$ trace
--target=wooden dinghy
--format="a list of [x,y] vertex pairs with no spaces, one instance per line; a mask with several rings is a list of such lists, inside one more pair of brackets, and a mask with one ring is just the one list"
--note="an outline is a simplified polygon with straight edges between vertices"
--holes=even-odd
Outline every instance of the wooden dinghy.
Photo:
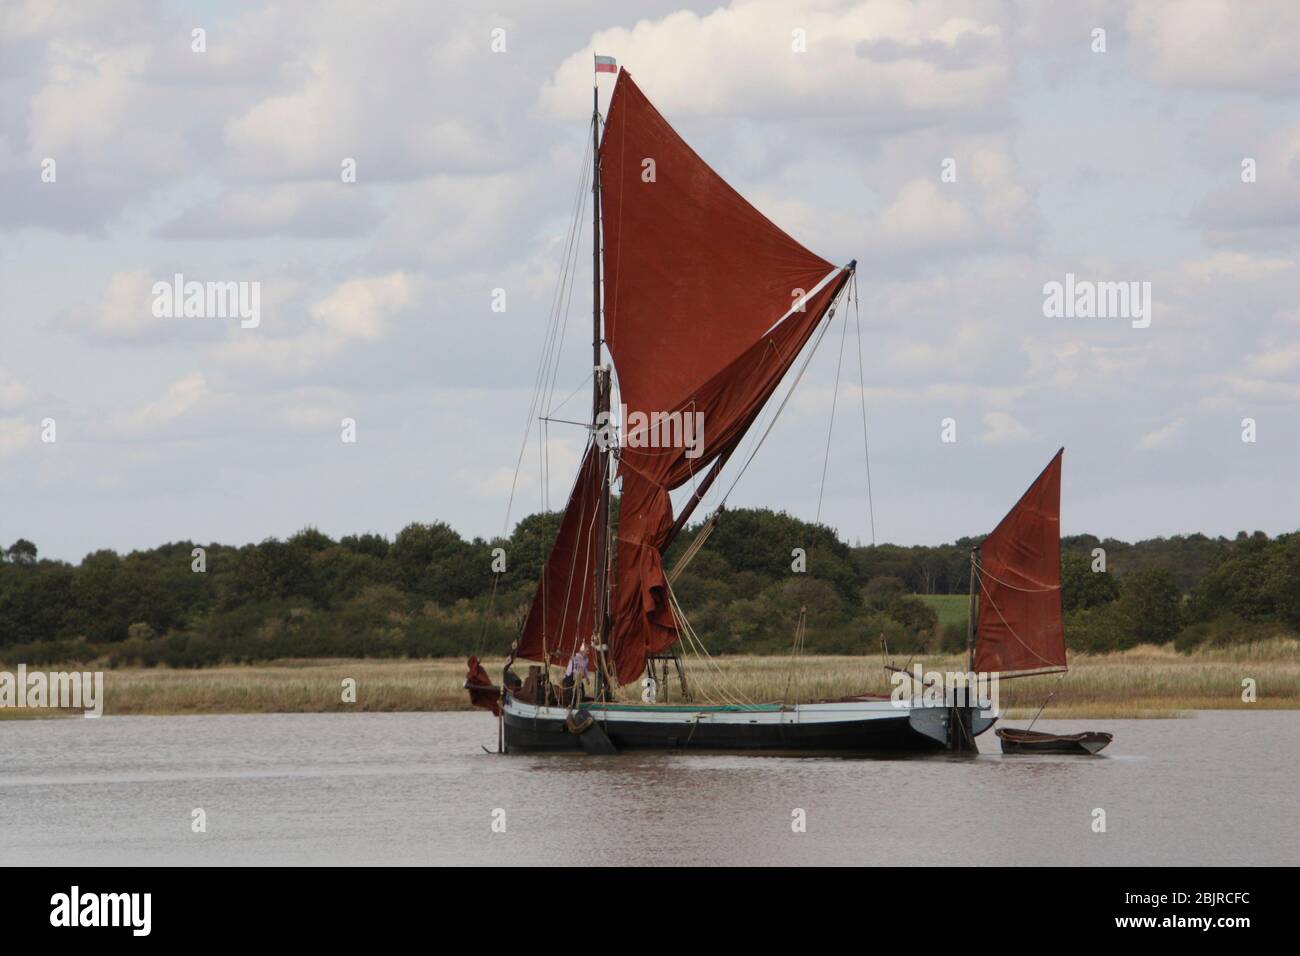
[[1001,742],[1003,754],[1029,754],[1044,753],[1096,755],[1112,741],[1113,735],[1103,732],[1090,732],[1068,735],[1058,735],[1011,728],[998,728],[995,732]]

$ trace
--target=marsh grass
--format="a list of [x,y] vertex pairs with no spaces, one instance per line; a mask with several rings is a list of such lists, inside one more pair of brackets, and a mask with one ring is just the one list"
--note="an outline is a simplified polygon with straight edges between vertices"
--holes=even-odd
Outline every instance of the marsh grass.
[[[105,670],[105,714],[166,714],[469,710],[462,684],[466,672],[463,660],[317,659],[195,669],[123,668]],[[1011,719],[1031,717],[1049,694],[1055,694],[1044,714],[1049,717],[1165,717],[1200,709],[1300,709],[1300,641],[1279,639],[1250,645],[1206,649],[1187,656],[1168,646],[1146,646],[1104,655],[1074,654],[1065,679],[1053,675],[1004,681],[1000,688],[1002,708]],[[736,699],[759,701],[805,701],[866,693],[889,694],[892,688],[879,656],[804,656],[792,670],[789,656],[735,656],[714,658],[717,670],[696,658],[686,660],[687,679],[697,699]],[[916,657],[927,670],[957,671],[965,664],[963,655]],[[1247,677],[1256,681],[1258,704],[1241,702],[1242,682]],[[0,717],[49,716],[59,712],[0,709]],[[356,703],[343,702],[343,680],[356,680]],[[621,690],[621,699],[637,700],[641,689],[637,682]],[[681,701],[675,677],[668,688],[670,702]],[[499,663],[486,664],[494,680],[499,678]]]
[[[1049,696],[1053,695],[1044,714],[1055,717],[1162,717],[1199,709],[1300,709],[1300,641],[1278,639],[1260,644],[1209,650],[1186,656],[1169,646],[1145,646],[1105,655],[1071,654],[1069,673],[1005,680],[1000,687],[1000,703],[1007,716],[1013,719],[1033,715]],[[790,659],[741,657],[718,659],[732,692],[756,700],[833,698],[866,692],[888,694],[892,688],[878,657],[806,657],[796,667],[789,694],[785,690],[790,668]],[[964,671],[965,655],[915,657],[926,670]],[[1258,703],[1248,704],[1241,700],[1243,679],[1254,678]],[[693,661],[687,676],[704,674],[701,666]],[[909,663],[904,660],[895,660],[897,667]],[[701,682],[701,691],[714,690]]]

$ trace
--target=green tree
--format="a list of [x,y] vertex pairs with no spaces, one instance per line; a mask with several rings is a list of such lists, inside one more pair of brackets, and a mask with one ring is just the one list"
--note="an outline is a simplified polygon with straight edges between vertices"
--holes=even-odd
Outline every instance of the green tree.
[[934,608],[916,596],[904,595],[893,598],[886,609],[886,614],[901,625],[904,631],[919,641],[924,641],[934,634],[938,621],[938,615]]
[[1130,626],[1133,642],[1160,644],[1174,640],[1181,626],[1180,594],[1172,576],[1167,570],[1157,568],[1125,574],[1122,584],[1120,601]]
[[901,578],[890,575],[883,575],[871,578],[861,592],[863,603],[867,608],[878,611],[882,611],[886,608],[896,599],[902,597],[906,594],[905,585]]
[[36,545],[30,541],[20,538],[13,543],[4,553],[5,559],[12,563],[22,565],[32,565],[36,563],[38,553]]
[[1113,576],[1106,572],[1093,572],[1091,554],[1074,552],[1062,554],[1061,571],[1062,605],[1065,612],[1102,605],[1119,598],[1120,586]]

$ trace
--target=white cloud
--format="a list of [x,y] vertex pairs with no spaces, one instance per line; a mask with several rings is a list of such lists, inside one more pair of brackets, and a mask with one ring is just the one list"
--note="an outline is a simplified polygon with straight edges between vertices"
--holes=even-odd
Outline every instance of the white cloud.
[[1025,441],[1033,437],[1032,431],[1008,413],[1002,412],[990,412],[983,416],[984,431],[979,440],[986,444],[1007,444]]
[[[1207,243],[1214,246],[1261,247],[1271,251],[1281,248],[1292,249],[1300,239],[1300,125],[1259,132],[1260,118],[1255,117],[1252,129],[1234,129],[1230,137],[1226,132],[1223,137],[1239,154],[1224,163],[1229,172],[1228,182],[1207,193],[1191,209],[1189,219],[1196,225]],[[1240,182],[1240,164],[1245,156],[1255,161],[1255,178],[1253,182]],[[1262,257],[1255,262],[1265,267],[1278,265],[1277,257]]]
[[64,325],[84,327],[97,336],[109,339],[138,339],[152,332],[160,332],[167,323],[174,324],[187,321],[182,319],[159,319],[152,314],[153,294],[151,290],[156,278],[143,270],[115,273],[110,277],[106,290],[97,307],[92,307],[83,312],[65,317]]
[[1168,449],[1173,448],[1180,444],[1183,438],[1186,426],[1185,419],[1179,418],[1143,435],[1136,446],[1142,451]]
[[1251,281],[1279,276],[1296,271],[1296,262],[1287,258],[1254,256],[1240,252],[1223,252],[1207,258],[1187,261],[1183,267],[1187,274],[1198,279],[1215,280]]
[[346,280],[309,307],[310,325],[288,335],[263,334],[263,330],[239,331],[216,349],[219,360],[233,365],[259,367],[278,374],[297,376],[317,369],[326,361],[352,345],[378,343],[390,334],[392,318],[410,307],[419,298],[424,282],[414,275],[397,272],[391,274]]
[[[1074,447],[1075,489],[1160,480],[1183,491],[1154,501],[1072,505],[1076,529],[1132,535],[1223,529],[1243,512],[1224,489],[1258,485],[1256,515],[1289,493],[1300,437],[1295,248],[1300,136],[1283,95],[1294,87],[1289,8],[1222,21],[1223,3],[1164,9],[1120,0],[1067,7],[986,1],[702,0],[555,8],[522,2],[437,9],[419,1],[211,6],[207,55],[188,52],[189,14],[154,0],[72,3],[45,0],[0,7],[0,283],[6,294],[0,448],[27,448],[37,468],[10,469],[13,501],[58,502],[29,534],[52,554],[75,557],[94,547],[156,545],[207,513],[221,535],[248,541],[313,522],[343,533],[442,516],[467,533],[497,532],[583,153],[591,85],[588,39],[626,65],[669,121],[747,198],[808,247],[836,261],[859,260],[864,364],[877,496],[906,487],[887,510],[900,541],[940,540],[967,509],[944,497],[953,454],[1005,462],[996,441],[1058,441]],[[772,438],[745,481],[755,503],[813,515],[816,491],[840,328],[833,329]],[[1152,328],[1043,319],[1041,285],[1070,271],[1091,277],[1151,278],[1158,303]],[[190,280],[261,280],[262,324],[151,317],[151,283],[180,271]],[[590,371],[587,217],[555,397],[585,403]],[[855,337],[850,329],[832,454],[860,455]],[[567,491],[582,439],[551,447],[551,505]],[[1245,415],[1261,420],[1259,455],[1214,456]],[[536,435],[527,448],[515,518],[540,506]],[[202,491],[233,474],[255,478],[274,507]],[[77,438],[47,455],[37,433],[45,404]],[[826,514],[850,536],[863,509],[857,486]],[[351,414],[364,423],[363,442],[338,457],[338,420]],[[961,446],[941,449],[933,425],[948,414],[961,421]],[[53,151],[59,161],[58,185],[40,184],[33,161]],[[1088,30],[1111,26],[1111,55],[1089,53]],[[490,53],[489,29],[508,27],[510,53]],[[1259,160],[1259,183],[1239,183],[1241,156]],[[360,480],[385,489],[338,508]],[[339,161],[357,159],[359,183],[339,183]],[[1146,431],[1152,448],[1167,439],[1179,454],[1138,454]],[[792,28],[808,30],[808,53],[790,52]],[[495,287],[509,292],[507,313],[488,310]],[[944,158],[957,160],[957,183],[939,181]],[[98,470],[112,503],[83,477]],[[1204,467],[1173,469],[1197,453]]]
[[1248,363],[1251,368],[1261,375],[1272,377],[1290,373],[1294,370],[1300,371],[1300,342],[1280,343],[1273,348],[1250,357]]
[[1199,89],[1268,90],[1282,95],[1293,94],[1300,82],[1300,63],[1294,53],[1300,46],[1300,7],[1289,0],[1243,3],[1226,0],[1136,0],[1128,14],[1127,27],[1134,41],[1133,62],[1148,70],[1154,79],[1165,84]]
[[10,410],[18,408],[27,403],[31,396],[31,390],[7,369],[0,365],[0,410]]
[[[1009,75],[1001,24],[980,18],[980,4],[914,4],[893,0],[881,3],[792,3],[787,0],[738,0],[703,16],[684,10],[657,19],[596,32],[592,44],[565,59],[543,91],[542,105],[555,115],[572,116],[582,107],[582,89],[590,90],[592,52],[615,56],[646,90],[653,90],[656,105],[670,115],[743,115],[760,116],[853,115],[860,121],[911,125],[930,117],[974,111],[1001,95]],[[807,53],[792,52],[792,30],[806,30]]]
[[382,226],[376,241],[376,258],[438,271],[460,271],[467,267],[498,270],[508,263],[520,236],[520,221],[527,221],[526,212],[553,192],[571,188],[571,173],[566,170],[562,182],[558,170],[550,170],[555,179],[547,182],[540,175],[541,169],[524,168],[514,172],[473,176],[434,176],[404,186],[400,202]]
[[501,150],[486,134],[496,125],[489,106],[490,83],[465,82],[467,72],[488,72],[488,26],[502,22],[484,12],[444,9],[431,18],[425,5],[413,2],[360,6],[342,2],[317,4],[286,17],[282,33],[293,38],[281,52],[281,88],[266,93],[225,123],[224,143],[231,168],[248,178],[336,178],[343,157],[357,158],[359,182],[456,170],[479,169],[499,163]]
[[0,458],[12,456],[34,441],[37,433],[37,427],[35,423],[26,419],[11,417],[0,419]]
[[[461,468],[457,474],[458,480],[475,496],[504,502],[514,490],[515,500],[523,505],[523,513],[537,506],[541,483],[537,442],[534,438],[526,449],[517,474],[514,466],[501,466],[483,471],[472,468]],[[545,467],[548,475],[550,504],[551,509],[562,508],[585,448],[572,439],[550,438],[544,442],[546,453]]]
[[117,425],[127,432],[144,432],[163,427],[175,421],[200,404],[208,394],[207,381],[203,375],[195,373],[173,382],[161,399],[143,406],[118,418]]
[[1095,389],[1103,383],[1111,384],[1115,378],[1130,381],[1142,373],[1148,361],[1146,344],[1140,343],[1113,346],[1093,344],[1077,339],[1058,341],[1046,339],[1026,339],[1020,348],[1030,359],[1026,377],[1036,383],[1062,390],[1081,388],[1086,390]]
[[386,317],[409,306],[415,295],[416,281],[410,276],[400,272],[388,275],[347,281],[339,286],[329,295],[312,306],[310,311],[313,319],[320,323],[341,342],[356,341],[375,342],[384,336]]
[[890,238],[912,245],[917,245],[932,242],[939,238],[967,238],[973,222],[959,202],[942,195],[939,184],[931,179],[913,181],[904,186],[892,204],[882,211],[879,224]]
[[361,236],[373,229],[381,217],[369,190],[361,186],[338,181],[333,183],[291,183],[231,190],[214,199],[190,207],[157,230],[160,237],[172,239],[231,239],[276,236],[307,238],[349,238]]

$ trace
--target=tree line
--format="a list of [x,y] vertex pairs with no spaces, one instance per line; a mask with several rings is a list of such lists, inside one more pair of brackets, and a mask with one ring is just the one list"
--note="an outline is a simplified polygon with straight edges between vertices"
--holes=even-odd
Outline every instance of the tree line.
[[[94,660],[117,664],[193,666],[294,657],[346,656],[411,657],[503,654],[518,631],[560,521],[557,513],[538,513],[521,520],[508,537],[466,539],[444,522],[410,524],[394,537],[367,533],[333,539],[314,528],[240,547],[182,541],[124,555],[100,549],[75,564],[41,558],[35,543],[20,539],[0,553],[0,659],[31,664]],[[971,537],[940,546],[849,545],[831,529],[763,508],[727,511],[675,588],[694,629],[713,653],[778,653],[788,651],[802,616],[808,652],[874,654],[884,638],[890,650],[903,653],[965,646],[965,623],[941,620],[931,595],[967,594]],[[1172,640],[1181,650],[1300,632],[1300,534],[1240,533],[1232,539],[1193,534],[1130,543],[1084,535],[1062,539],[1062,576],[1067,642],[1075,650],[1103,651]],[[669,568],[699,530],[689,527],[664,558]],[[1097,571],[1099,548],[1106,568]]]

